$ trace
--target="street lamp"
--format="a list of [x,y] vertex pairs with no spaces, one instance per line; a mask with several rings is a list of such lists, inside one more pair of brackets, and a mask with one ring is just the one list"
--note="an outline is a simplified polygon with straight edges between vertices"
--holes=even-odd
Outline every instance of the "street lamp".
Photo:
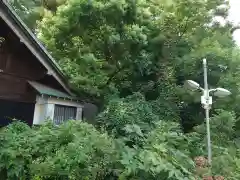
[[206,59],[203,59],[203,63],[204,79],[204,88],[200,87],[200,85],[196,82],[191,80],[187,80],[185,83],[185,86],[190,89],[193,90],[201,90],[203,94],[201,97],[201,104],[202,104],[204,109],[205,109],[206,122],[207,134],[207,141],[208,159],[208,164],[211,165],[211,160],[212,156],[211,147],[210,129],[209,116],[209,112],[211,108],[212,102],[212,96],[210,96],[211,92],[214,96],[220,97],[224,97],[227,96],[231,94],[231,92],[223,88],[209,89],[208,90],[207,73],[207,64]]

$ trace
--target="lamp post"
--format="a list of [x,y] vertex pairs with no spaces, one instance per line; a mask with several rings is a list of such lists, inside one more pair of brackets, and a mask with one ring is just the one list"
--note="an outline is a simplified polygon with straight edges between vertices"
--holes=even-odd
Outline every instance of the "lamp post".
[[201,90],[203,94],[201,97],[201,103],[203,107],[205,110],[206,125],[207,133],[207,145],[208,159],[208,163],[211,167],[212,154],[211,149],[211,142],[210,129],[209,116],[209,112],[211,108],[212,102],[212,96],[210,96],[211,92],[214,96],[220,97],[224,97],[227,96],[231,94],[231,92],[227,90],[222,88],[210,89],[208,87],[208,82],[207,77],[208,79],[207,72],[207,63],[206,59],[203,59],[203,63],[204,79],[204,88],[200,87],[200,85],[196,82],[191,80],[187,80],[185,83],[185,86],[192,90]]

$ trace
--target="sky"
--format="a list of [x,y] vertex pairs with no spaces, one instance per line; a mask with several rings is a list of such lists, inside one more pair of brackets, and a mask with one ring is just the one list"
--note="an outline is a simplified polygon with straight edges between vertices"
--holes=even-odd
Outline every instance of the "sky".
[[[230,20],[235,24],[240,24],[240,0],[230,0],[230,4],[229,19]],[[240,30],[236,30],[233,35],[234,38],[237,44],[240,46]]]

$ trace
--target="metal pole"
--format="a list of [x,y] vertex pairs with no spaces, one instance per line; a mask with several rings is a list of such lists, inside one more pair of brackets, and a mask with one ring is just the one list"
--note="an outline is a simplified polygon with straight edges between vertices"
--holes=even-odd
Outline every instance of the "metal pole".
[[207,137],[207,142],[208,158],[208,163],[211,167],[211,160],[212,156],[211,147],[210,128],[209,117],[209,112],[210,108],[209,103],[209,92],[207,78],[207,64],[206,59],[203,59],[203,63],[204,77],[204,96],[206,100],[206,103],[204,107],[205,111],[206,119]]

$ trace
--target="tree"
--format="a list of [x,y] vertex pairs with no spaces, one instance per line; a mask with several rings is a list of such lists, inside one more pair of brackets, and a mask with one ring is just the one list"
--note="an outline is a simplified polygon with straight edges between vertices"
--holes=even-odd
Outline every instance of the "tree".
[[42,14],[43,10],[41,7],[41,0],[34,0],[30,1],[26,0],[8,0],[9,4],[11,4],[16,12],[21,18],[28,26],[30,28],[34,30],[36,23],[36,21],[40,19]]
[[[210,71],[209,78],[209,83],[213,85],[226,85],[222,77],[227,76],[235,76],[238,66],[233,59],[234,42],[231,36],[231,31],[233,27],[229,22],[223,27],[213,19],[217,15],[225,19],[227,12],[227,4],[224,0],[204,1],[199,0],[153,1],[136,0],[108,1],[68,0],[63,5],[58,7],[56,13],[46,14],[39,24],[37,32],[39,37],[52,53],[80,94],[87,94],[94,97],[100,97],[110,93],[114,90],[118,91],[120,97],[125,97],[136,92],[142,93],[147,100],[154,100],[159,99],[169,105],[177,107],[186,130],[192,129],[194,125],[202,122],[203,115],[199,114],[200,110],[198,94],[194,93],[192,97],[186,94],[180,87],[185,79],[192,79],[202,83],[202,70],[200,61],[203,57],[208,59]],[[194,107],[195,114],[191,108]]]
[[16,12],[21,18],[28,26],[30,28],[33,30],[35,30],[37,22],[38,21],[43,17],[45,13],[48,13],[48,11],[53,12],[55,12],[58,6],[64,3],[66,1],[64,0],[30,0],[32,1],[26,0],[8,0],[9,4],[13,6],[13,7]]

